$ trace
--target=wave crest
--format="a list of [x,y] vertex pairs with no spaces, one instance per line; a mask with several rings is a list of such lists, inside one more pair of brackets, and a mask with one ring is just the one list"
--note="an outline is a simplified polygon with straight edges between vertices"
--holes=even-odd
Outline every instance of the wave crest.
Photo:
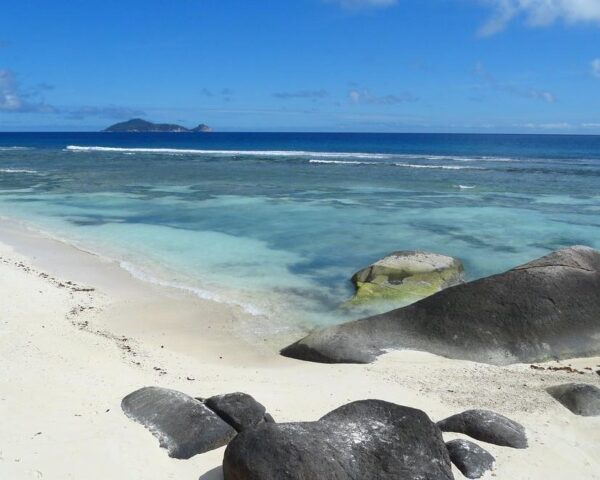
[[432,169],[455,170],[485,170],[485,168],[481,167],[464,166],[448,165],[425,165],[421,164],[399,163],[395,163],[396,166],[408,168],[427,169]]
[[164,287],[180,290],[191,293],[199,298],[225,304],[233,305],[239,307],[247,313],[253,316],[261,316],[265,314],[257,307],[249,303],[240,302],[223,296],[217,293],[207,290],[178,283],[166,281],[160,279],[143,271],[127,261],[121,261],[119,264],[122,269],[126,271],[134,277],[145,282],[150,283]]
[[375,165],[378,163],[376,162],[351,161],[349,160],[329,160],[315,159],[311,159],[310,158],[309,163],[320,164],[333,164],[356,165]]
[[5,168],[0,168],[0,173],[4,173],[23,174],[38,174],[39,172],[35,170],[25,169]]
[[281,150],[217,150],[195,149],[159,148],[140,148],[118,147],[88,146],[82,146],[70,145],[65,148],[66,151],[77,152],[95,152],[128,153],[165,154],[188,155],[207,155],[230,156],[262,156],[285,157],[311,157],[334,158],[350,158],[381,159],[390,158],[390,155],[374,153],[348,152],[319,152],[307,151]]

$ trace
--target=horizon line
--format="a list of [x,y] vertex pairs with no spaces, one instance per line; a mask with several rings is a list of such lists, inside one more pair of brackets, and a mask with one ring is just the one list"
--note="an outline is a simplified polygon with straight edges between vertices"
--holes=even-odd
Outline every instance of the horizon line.
[[314,134],[359,135],[495,135],[499,136],[518,135],[527,136],[527,135],[550,136],[576,136],[595,137],[600,136],[600,133],[556,132],[482,132],[420,131],[352,131],[286,130],[220,130],[209,132],[195,132],[191,131],[177,132],[162,132],[158,131],[144,132],[110,132],[99,130],[0,130],[0,134],[86,134],[93,133],[111,135],[120,135],[125,134],[129,135],[144,134],[173,135],[189,134],[194,135],[235,134]]

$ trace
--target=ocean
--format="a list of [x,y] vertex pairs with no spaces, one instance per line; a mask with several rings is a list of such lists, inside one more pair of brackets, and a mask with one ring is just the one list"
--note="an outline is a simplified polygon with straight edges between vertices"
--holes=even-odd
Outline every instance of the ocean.
[[355,271],[395,250],[422,249],[454,256],[463,260],[468,280],[497,273],[561,247],[579,243],[600,249],[600,136],[505,135],[266,133],[150,133],[0,133],[0,216],[12,218],[85,249],[113,258],[136,276],[229,304],[264,319],[264,324],[274,332],[291,325],[309,328],[339,322],[384,310],[394,305],[380,305],[361,311],[339,307],[353,294],[349,279]]

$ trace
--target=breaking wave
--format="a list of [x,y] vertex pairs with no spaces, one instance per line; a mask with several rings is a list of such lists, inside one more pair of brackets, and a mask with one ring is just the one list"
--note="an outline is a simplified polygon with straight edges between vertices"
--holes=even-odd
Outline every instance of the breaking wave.
[[121,268],[128,272],[134,277],[145,282],[150,283],[164,287],[171,288],[191,293],[199,298],[225,304],[233,305],[239,307],[247,313],[253,316],[261,316],[265,314],[257,307],[249,303],[240,302],[211,291],[183,284],[172,282],[162,280],[139,269],[131,263],[122,260],[119,264]]
[[113,147],[91,146],[81,146],[69,145],[65,150],[73,152],[98,152],[131,153],[166,154],[187,155],[207,155],[230,156],[253,156],[294,157],[311,157],[334,158],[352,158],[381,159],[390,158],[390,155],[374,153],[347,152],[320,152],[285,150],[281,151],[275,150],[213,150],[191,149],[161,148],[135,148]]
[[399,163],[395,163],[396,166],[408,168],[429,169],[457,170],[485,170],[485,168],[481,167],[462,166],[450,165],[425,165],[421,164]]
[[0,173],[25,174],[38,174],[39,172],[35,170],[25,169],[5,168],[0,168]]
[[333,164],[356,165],[374,165],[378,163],[376,162],[351,161],[347,160],[329,160],[315,159],[311,159],[310,158],[309,163],[320,164]]

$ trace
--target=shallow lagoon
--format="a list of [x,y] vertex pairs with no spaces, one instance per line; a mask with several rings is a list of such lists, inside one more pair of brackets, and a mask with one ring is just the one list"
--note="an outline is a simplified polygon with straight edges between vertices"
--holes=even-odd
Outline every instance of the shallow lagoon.
[[600,249],[600,137],[445,135],[214,134],[208,135],[172,134],[0,134],[0,214],[25,220],[33,226],[97,252],[116,258],[137,275],[193,290],[200,295],[237,304],[249,312],[266,316],[273,324],[326,324],[361,315],[366,312],[340,310],[337,306],[351,295],[350,275],[359,268],[392,251],[402,249],[425,249],[462,258],[470,279],[498,272],[563,246],[582,243]]

